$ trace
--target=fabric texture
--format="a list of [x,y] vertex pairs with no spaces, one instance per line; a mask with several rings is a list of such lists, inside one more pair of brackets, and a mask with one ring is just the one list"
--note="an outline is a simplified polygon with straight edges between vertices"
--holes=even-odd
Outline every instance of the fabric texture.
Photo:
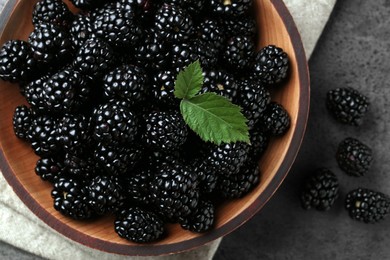
[[[128,257],[107,253],[92,249],[70,240],[49,227],[32,213],[20,200],[6,181],[1,173],[0,175],[0,240],[39,256],[49,259],[70,259],[79,260],[97,259],[101,260],[108,259],[112,260],[121,259],[130,259],[132,260],[145,259],[145,257]],[[301,34],[307,56],[309,58],[334,6],[336,0],[284,0],[291,13]],[[211,259],[216,251],[221,240],[219,239],[209,244],[192,251],[174,255],[159,257],[149,257],[146,259],[171,260],[179,260],[183,259],[188,260]],[[2,9],[7,0],[0,0],[0,9]]]

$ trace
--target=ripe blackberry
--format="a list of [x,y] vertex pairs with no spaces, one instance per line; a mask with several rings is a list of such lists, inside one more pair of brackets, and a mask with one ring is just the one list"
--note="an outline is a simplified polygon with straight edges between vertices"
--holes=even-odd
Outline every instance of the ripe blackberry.
[[27,139],[31,142],[31,145],[36,154],[40,156],[44,156],[56,153],[60,148],[57,140],[57,136],[58,120],[55,118],[50,117],[46,115],[40,115],[35,117],[31,123],[28,133]]
[[94,212],[96,212],[99,216],[107,213],[117,213],[124,203],[123,191],[118,177],[102,175],[94,177],[87,187],[88,193],[88,203]]
[[317,210],[328,210],[332,207],[339,195],[339,184],[336,175],[332,172],[326,168],[322,168],[317,170],[314,175],[312,175],[305,181],[305,185],[301,195],[301,199],[302,207],[305,209],[315,208]]
[[35,60],[34,60],[32,51],[30,46],[28,42],[17,40],[11,40],[4,43],[4,44],[0,50],[0,78],[6,81],[16,82],[21,81],[25,81],[31,78],[33,73],[36,68]]
[[149,114],[145,117],[145,121],[146,129],[144,134],[144,138],[147,145],[153,149],[160,150],[177,150],[183,145],[186,140],[188,133],[187,126],[184,121],[180,113],[175,111],[159,111],[157,112],[153,112]]
[[67,27],[70,23],[73,17],[72,13],[71,13],[66,4],[59,0],[41,0],[34,5],[32,16],[32,22],[35,26],[44,23],[49,23],[57,25],[63,27]]
[[20,138],[25,139],[27,140],[28,136],[28,132],[30,128],[31,124],[33,120],[33,115],[31,109],[23,105],[16,107],[13,117],[13,127],[15,135]]
[[202,11],[205,5],[205,0],[166,0],[165,2],[179,6],[189,13],[193,16],[199,15]]
[[175,72],[171,71],[160,71],[153,77],[152,90],[152,96],[157,103],[161,106],[172,107],[179,107],[179,101],[174,95],[174,90],[175,82],[177,74]]
[[208,201],[203,200],[198,203],[198,206],[195,212],[189,216],[181,218],[179,222],[182,228],[188,230],[195,232],[200,233],[208,231],[214,226],[215,212],[214,205],[209,201]]
[[140,149],[133,147],[111,146],[106,145],[101,143],[99,143],[94,150],[94,154],[95,160],[102,169],[109,175],[121,175],[125,174],[135,166],[137,162],[139,162],[142,156],[142,152]]
[[342,123],[355,126],[359,126],[362,122],[365,115],[368,112],[370,104],[368,98],[353,88],[348,87],[346,88],[339,88],[331,90],[327,93],[327,98],[326,103],[328,110],[335,119]]
[[80,90],[86,89],[87,82],[80,73],[69,69],[64,70],[60,71],[49,78],[47,81],[43,82],[43,92],[42,92],[44,104],[49,111],[55,113],[69,113],[74,112],[84,103],[86,98],[88,98],[83,96],[89,93],[79,93]]
[[171,53],[172,57],[171,56],[172,66],[177,73],[184,69],[186,67],[193,62],[198,59],[197,53],[194,45],[190,43],[180,43],[173,45]]
[[60,66],[71,60],[73,56],[72,45],[68,33],[59,27],[53,24],[40,24],[35,26],[34,31],[30,34],[29,38],[29,42],[31,46],[33,52],[34,58],[42,64],[47,65],[53,65]]
[[102,8],[98,12],[94,17],[93,31],[95,32],[97,36],[103,39],[114,48],[127,48],[131,46],[136,46],[140,39],[142,31],[135,16],[134,10],[130,9]]
[[94,128],[93,136],[96,141],[106,143],[111,145],[122,144],[130,144],[136,139],[139,129],[138,119],[134,112],[131,111],[126,107],[121,104],[111,102],[104,104],[97,107],[94,112],[92,117],[92,121]]
[[146,211],[138,207],[132,207],[127,209],[122,210],[118,215],[115,221],[115,230],[119,236],[131,241],[139,243],[146,243],[155,241],[163,237],[164,231],[164,223],[157,215],[152,212]]
[[259,121],[263,113],[267,107],[271,100],[270,92],[263,87],[264,86],[259,85],[255,82],[250,80],[245,80],[240,82],[239,83],[239,96],[237,100],[238,104],[243,108],[243,113],[248,120],[248,125],[250,129],[254,127]]
[[92,217],[93,213],[88,203],[88,195],[87,190],[83,182],[72,179],[64,178],[60,178],[54,183],[54,187],[51,193],[51,195],[54,200],[54,208],[61,213],[74,219],[87,219]]
[[268,45],[260,50],[257,54],[255,58],[254,69],[254,77],[258,79],[262,82],[266,84],[271,85],[277,84],[281,82],[286,78],[288,74],[289,64],[289,59],[287,53],[284,52],[282,48],[277,47],[273,45]]
[[151,194],[149,190],[150,183],[153,178],[154,174],[151,168],[144,168],[142,169],[135,169],[131,171],[131,174],[126,175],[124,178],[124,182],[123,184],[125,193],[130,200],[138,204],[144,205],[148,205],[152,202],[151,198]]
[[85,145],[90,137],[90,123],[88,118],[82,115],[66,115],[60,119],[59,123],[58,132],[58,137],[59,142],[63,147],[67,151],[72,149],[76,149],[81,146]]
[[82,9],[83,10],[90,10],[99,7],[108,2],[112,2],[112,0],[70,0],[73,4],[74,5],[78,8]]
[[268,145],[269,141],[269,137],[264,131],[261,127],[254,127],[253,129],[249,131],[250,135],[251,146],[250,146],[248,154],[254,159],[252,160],[258,161],[266,149]]
[[198,181],[196,175],[189,168],[184,165],[176,164],[169,165],[168,163],[160,167],[153,178],[150,184],[150,190],[154,204],[161,212],[163,216],[171,220],[175,220],[181,217],[190,215],[197,208],[199,197],[199,192],[197,188]]
[[181,8],[175,5],[168,4],[164,4],[156,13],[155,18],[155,23],[156,33],[159,39],[162,40],[172,42],[181,42],[190,39],[194,32],[193,23],[190,15]]
[[44,94],[43,96],[44,86],[43,88],[44,82],[46,82],[49,78],[49,76],[44,76],[42,77],[37,79],[28,84],[24,87],[24,95],[27,101],[34,110],[39,111],[45,111],[47,110],[45,101],[44,100]]
[[210,19],[206,19],[199,24],[196,29],[196,34],[197,38],[203,42],[205,42],[209,47],[214,46],[219,50],[221,49],[225,42],[225,36],[224,31],[219,22],[215,20]]
[[211,168],[208,163],[201,160],[196,160],[193,164],[193,170],[194,172],[197,176],[199,184],[198,186],[201,193],[202,194],[209,194],[213,192],[216,186],[218,178],[218,176],[217,172],[213,171],[213,170],[212,166]]
[[83,148],[74,149],[72,150],[68,150],[65,156],[64,161],[64,165],[65,169],[69,176],[75,179],[80,180],[87,181],[102,173],[104,171],[99,167],[97,167],[94,159],[93,154],[89,149],[84,146]]
[[180,156],[180,150],[174,151],[162,151],[152,150],[154,151],[149,151],[149,152],[145,157],[142,163],[146,169],[149,169],[154,173],[164,165],[166,165],[183,164],[183,160]]
[[254,60],[255,54],[255,48],[254,41],[250,37],[244,36],[234,36],[228,40],[223,53],[223,59],[231,69],[240,70],[245,70],[249,68],[252,64]]
[[260,171],[259,166],[257,161],[251,160],[245,163],[240,169],[239,173],[232,175],[219,175],[218,182],[217,181],[216,191],[225,198],[233,199],[234,198],[241,198],[254,188],[260,181]]
[[142,68],[132,65],[126,65],[116,68],[105,75],[103,79],[104,87],[104,95],[109,99],[123,99],[127,100],[129,105],[132,106],[145,100],[147,91],[148,83],[148,78],[146,72]]
[[36,164],[35,171],[36,174],[41,177],[42,180],[48,181],[52,183],[55,183],[60,177],[64,177],[65,172],[63,164],[59,159],[54,156],[49,156],[47,157],[43,157],[38,160]]
[[225,71],[221,70],[210,70],[205,72],[204,73],[204,83],[202,88],[201,93],[212,92],[225,97],[234,102],[237,96],[238,92],[238,85],[236,79],[230,74]]
[[210,45],[208,42],[200,40],[196,40],[193,45],[193,50],[194,54],[192,56],[194,60],[198,59],[203,69],[211,69],[215,68],[219,60],[219,49],[214,45]]
[[368,189],[359,188],[349,192],[346,196],[345,203],[345,209],[349,212],[349,216],[353,219],[367,223],[376,223],[382,220],[389,214],[390,210],[390,202],[388,196],[382,193]]
[[113,51],[108,44],[101,40],[92,38],[85,41],[84,45],[80,48],[73,63],[75,69],[83,74],[92,78],[100,77],[110,68],[114,61],[113,58]]
[[290,117],[288,113],[281,104],[278,104],[274,102],[271,102],[267,107],[263,114],[263,126],[266,131],[270,134],[274,136],[278,136],[282,135],[286,133],[290,127],[291,121]]
[[77,50],[81,48],[88,39],[96,37],[96,36],[93,32],[92,26],[92,22],[90,17],[85,15],[78,15],[71,24],[69,32],[70,34],[72,44],[75,50]]
[[210,4],[211,10],[214,13],[218,15],[222,15],[226,17],[233,16],[239,16],[243,15],[248,12],[252,5],[253,0],[229,0],[231,1],[223,0],[210,0]]
[[345,138],[339,145],[338,150],[336,156],[337,161],[340,168],[349,175],[353,176],[358,177],[365,175],[368,171],[371,165],[372,159],[372,150],[366,145],[362,143],[358,140],[353,138]]
[[222,22],[225,33],[228,38],[238,36],[246,36],[252,39],[252,41],[255,37],[257,32],[257,26],[256,21],[253,17],[241,16],[239,17],[230,17],[227,19],[223,19]]

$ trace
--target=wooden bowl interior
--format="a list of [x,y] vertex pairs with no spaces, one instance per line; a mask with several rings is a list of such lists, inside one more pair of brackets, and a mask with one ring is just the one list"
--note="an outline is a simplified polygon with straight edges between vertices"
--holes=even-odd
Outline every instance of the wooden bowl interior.
[[[0,81],[0,145],[7,162],[17,179],[27,192],[18,196],[31,196],[40,207],[34,208],[30,207],[34,212],[45,211],[50,217],[43,220],[51,225],[51,216],[61,222],[69,229],[65,233],[63,229],[54,228],[65,234],[69,234],[73,231],[78,231],[99,242],[142,247],[142,245],[135,244],[120,238],[113,230],[113,217],[107,217],[94,221],[76,221],[61,215],[53,209],[53,201],[50,195],[51,185],[41,180],[34,172],[35,164],[38,158],[28,144],[15,137],[12,125],[12,118],[14,110],[17,105],[26,104],[16,85]],[[289,79],[285,86],[273,94],[273,100],[283,104],[291,116],[291,128],[285,136],[272,139],[268,149],[260,161],[261,171],[261,183],[249,194],[243,198],[227,202],[218,207],[216,221],[216,229],[225,225],[244,211],[257,199],[261,196],[271,196],[262,194],[273,178],[283,161],[291,143],[296,127],[301,96],[298,67],[291,38],[279,14],[270,0],[256,0],[255,10],[257,14],[260,35],[258,44],[258,48],[270,44],[274,44],[283,48],[289,55],[291,62],[291,66]],[[1,44],[10,39],[21,39],[26,40],[33,28],[31,22],[32,7],[35,1],[23,0],[16,5],[0,39]],[[179,225],[168,225],[168,236],[164,239],[153,244],[154,246],[174,244],[190,240],[203,235],[189,232],[181,229]]]

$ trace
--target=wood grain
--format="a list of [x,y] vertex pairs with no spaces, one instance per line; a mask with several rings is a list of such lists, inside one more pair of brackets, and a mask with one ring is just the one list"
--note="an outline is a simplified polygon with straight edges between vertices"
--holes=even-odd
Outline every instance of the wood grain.
[[[273,44],[280,46],[288,53],[291,63],[289,79],[285,86],[273,94],[273,99],[282,104],[289,112],[292,120],[291,128],[285,136],[272,140],[260,163],[261,169],[261,184],[249,194],[243,198],[222,204],[217,208],[216,228],[212,231],[205,234],[196,234],[183,230],[177,225],[169,225],[167,238],[152,244],[144,245],[135,244],[122,239],[114,232],[112,216],[93,221],[76,221],[63,216],[53,209],[53,202],[50,196],[51,185],[41,180],[34,172],[35,163],[38,158],[26,143],[15,137],[12,126],[12,118],[15,106],[26,103],[15,85],[0,80],[0,161],[3,174],[18,195],[35,214],[53,228],[72,239],[91,247],[110,252],[133,255],[151,255],[168,254],[190,249],[204,244],[228,233],[240,226],[257,212],[269,199],[286,176],[297,153],[303,136],[306,124],[309,104],[309,81],[307,64],[299,34],[288,11],[281,0],[256,0],[255,10],[259,27],[260,38],[257,47]],[[10,39],[26,39],[32,30],[31,19],[32,5],[37,1],[21,0],[16,4],[0,38],[1,44]]]

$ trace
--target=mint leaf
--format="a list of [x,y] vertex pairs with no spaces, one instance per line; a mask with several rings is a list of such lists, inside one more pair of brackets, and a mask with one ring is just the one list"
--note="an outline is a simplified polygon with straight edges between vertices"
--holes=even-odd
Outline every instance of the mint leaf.
[[177,98],[184,99],[188,99],[193,97],[200,91],[203,84],[204,78],[199,60],[197,60],[188,66],[182,71],[180,71],[175,82],[175,89],[174,94]]
[[246,124],[247,120],[240,111],[240,107],[232,103],[227,99],[214,93],[207,93],[186,99],[181,100],[180,109],[185,121],[191,129],[197,133],[204,141],[210,141],[216,144],[236,142],[239,141],[250,143],[248,128]]

